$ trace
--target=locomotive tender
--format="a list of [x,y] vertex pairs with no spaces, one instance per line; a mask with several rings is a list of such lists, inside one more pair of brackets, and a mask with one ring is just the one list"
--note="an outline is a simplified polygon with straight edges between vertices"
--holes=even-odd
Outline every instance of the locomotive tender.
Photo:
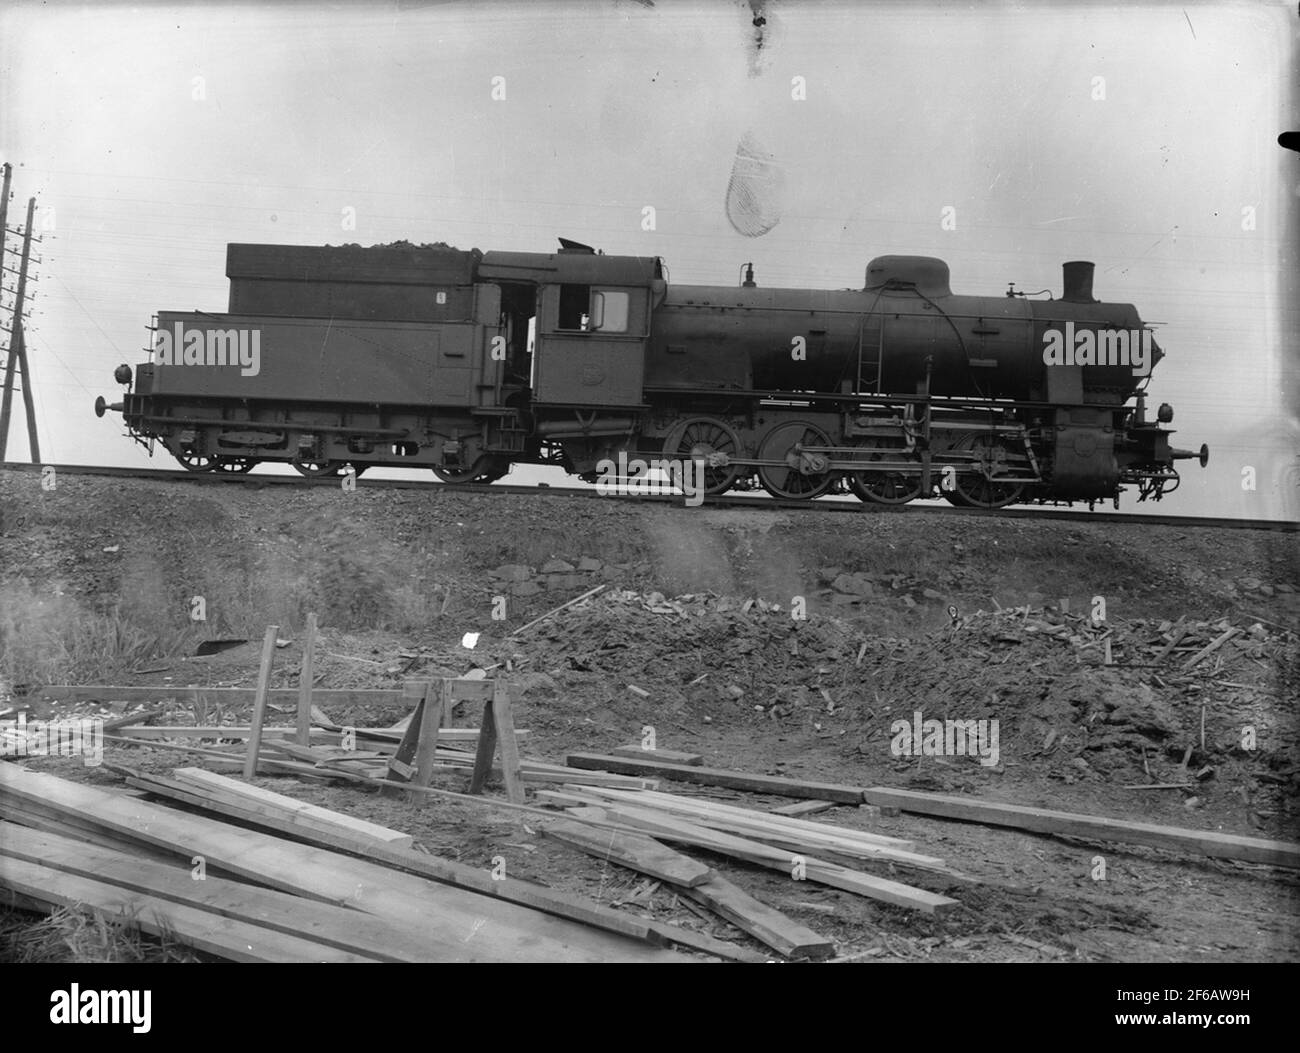
[[485,484],[501,478],[517,463],[554,464],[591,481],[602,461],[632,458],[701,462],[705,494],[758,484],[780,498],[808,499],[846,487],[866,502],[895,505],[939,493],[954,504],[990,508],[1020,502],[1116,501],[1126,485],[1155,500],[1178,485],[1175,460],[1209,455],[1170,448],[1167,404],[1148,422],[1144,396],[1152,365],[1164,356],[1133,306],[1093,300],[1091,262],[1066,263],[1062,298],[1037,301],[1013,290],[999,297],[953,296],[946,263],[929,257],[883,256],[870,261],[862,290],[763,289],[748,268],[740,287],[670,285],[660,258],[609,256],[563,238],[555,254],[464,251],[441,247],[312,247],[230,244],[227,255],[229,313],[158,312],[152,361],[114,372],[128,390],[121,403],[95,405],[122,412],[130,435],[150,449],[158,441],[188,469],[246,472],[261,461],[289,462],[305,476],[376,465],[428,467],[446,482]]

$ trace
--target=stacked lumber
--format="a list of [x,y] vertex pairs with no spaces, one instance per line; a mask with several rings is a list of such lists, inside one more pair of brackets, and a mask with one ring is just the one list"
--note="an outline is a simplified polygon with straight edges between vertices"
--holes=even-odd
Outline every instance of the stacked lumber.
[[[682,847],[702,850],[780,872],[792,880],[806,880],[887,903],[935,914],[957,908],[959,902],[944,895],[844,865],[865,862],[909,867],[951,880],[969,880],[936,857],[917,853],[911,841],[700,798],[646,790],[635,791],[596,785],[571,784],[559,790],[539,790],[536,796],[566,810],[569,818],[543,828],[547,835],[595,857],[635,870],[669,886],[682,898],[701,905],[788,958],[826,958],[834,953],[834,943],[755,897],[713,869],[681,851]],[[573,818],[601,824],[595,831],[572,823]]]
[[[636,919],[517,880],[493,883],[487,874],[388,843],[345,824],[332,834],[318,812],[310,820],[267,795],[248,808],[249,797],[187,774],[191,805],[224,799],[228,817],[283,824],[294,838],[231,824],[208,811],[197,815],[0,762],[0,894],[12,905],[53,907],[77,903],[105,916],[135,918],[146,931],[167,929],[195,947],[236,961],[686,961],[665,947],[667,926],[640,925]],[[545,910],[523,904],[530,893],[547,902]],[[196,855],[211,873],[192,878]],[[342,850],[316,847],[324,841],[348,847]],[[153,791],[153,776],[139,781]]]
[[682,896],[700,904],[785,956],[796,959],[816,959],[829,957],[835,952],[833,943],[745,892],[708,867],[648,836],[634,833],[591,831],[573,822],[559,822],[544,829],[547,834],[596,858],[615,862],[627,868],[654,877],[673,888]]

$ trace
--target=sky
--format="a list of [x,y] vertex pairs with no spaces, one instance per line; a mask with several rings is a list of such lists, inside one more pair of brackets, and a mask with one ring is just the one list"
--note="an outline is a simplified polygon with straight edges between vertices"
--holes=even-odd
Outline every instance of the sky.
[[[1296,298],[1300,156],[1276,146],[1278,132],[1300,127],[1296,62],[1299,21],[1294,3],[1052,4],[685,2],[118,5],[9,2],[0,10],[0,159],[15,165],[9,227],[20,225],[27,197],[38,197],[39,266],[27,331],[42,457],[47,463],[150,464],[113,415],[94,417],[94,396],[119,397],[113,367],[146,360],[147,326],[156,310],[225,310],[227,242],[321,244],[446,241],[461,248],[550,252],[561,235],[619,254],[661,255],[675,284],[731,284],[747,260],[764,286],[860,289],[868,259],[892,253],[942,256],[950,265],[954,293],[1000,296],[1007,286],[1060,293],[1062,261],[1095,260],[1097,298],[1136,305],[1168,356],[1155,370],[1149,405],[1174,405],[1175,446],[1212,448],[1209,469],[1183,461],[1183,487],[1159,507],[1170,514],[1300,519],[1300,320]],[[726,204],[739,149],[763,157],[764,233],[735,224]],[[19,398],[7,456],[28,457]]]

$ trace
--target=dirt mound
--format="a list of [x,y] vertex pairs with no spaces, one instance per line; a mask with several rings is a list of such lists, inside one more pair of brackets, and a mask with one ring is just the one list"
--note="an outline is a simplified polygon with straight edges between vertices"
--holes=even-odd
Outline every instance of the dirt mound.
[[667,598],[661,593],[614,589],[542,624],[531,632],[530,652],[564,668],[601,674],[616,687],[611,702],[646,712],[645,698],[657,709],[677,714],[689,713],[707,723],[740,713],[766,715],[774,719],[827,706],[821,689],[842,686],[842,666],[865,641],[860,632],[836,619],[813,616],[796,618],[789,607],[755,598],[742,599],[703,593]]
[[[1090,778],[1134,785],[1185,783],[1192,798],[1201,784],[1239,774],[1239,768],[1287,773],[1275,786],[1293,796],[1300,791],[1300,735],[1277,700],[1295,696],[1298,653],[1296,635],[1254,623],[1156,621],[1140,619],[1095,622],[1089,617],[1027,607],[972,614],[921,640],[873,654],[867,678],[871,702],[858,710],[863,732],[860,751],[878,750],[892,741],[894,722],[900,719],[998,720],[1002,763],[1032,766],[1048,777],[1068,783]],[[931,788],[954,789],[969,781],[958,766]],[[897,763],[901,769],[913,764],[904,756]]]

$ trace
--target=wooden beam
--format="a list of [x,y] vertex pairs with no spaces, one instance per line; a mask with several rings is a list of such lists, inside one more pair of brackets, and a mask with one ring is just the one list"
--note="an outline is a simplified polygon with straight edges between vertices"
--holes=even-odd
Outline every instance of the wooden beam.
[[[418,740],[414,763],[415,769],[410,781],[416,786],[427,787],[431,781],[444,713],[454,705],[448,686],[448,680],[436,679],[427,687],[418,723]],[[477,740],[482,742],[482,733]],[[412,725],[417,723],[413,718]]]
[[702,764],[704,758],[700,755],[680,751],[659,749],[647,750],[635,744],[629,744],[615,748],[610,753],[615,756],[638,758],[674,764],[697,766]]
[[165,864],[140,858],[137,854],[89,845],[82,841],[45,832],[8,826],[0,827],[0,856],[38,863],[67,874],[93,879],[122,889],[156,897],[369,958],[388,962],[426,962],[440,960],[429,945],[413,938],[408,930],[354,910],[206,874],[196,881],[188,864]]
[[1173,651],[1189,631],[1189,627],[1183,624],[1176,624],[1170,640],[1152,659],[1152,667],[1159,666]]
[[646,791],[636,793],[620,792],[614,789],[600,788],[597,795],[612,797],[637,806],[657,807],[694,815],[718,818],[729,818],[764,829],[785,832],[795,836],[803,834],[819,839],[909,851],[915,847],[914,841],[827,823],[805,820],[795,816],[785,816],[698,797],[688,797],[664,792]]
[[799,817],[810,814],[818,813],[836,807],[835,803],[823,801],[807,800],[805,801],[798,801],[772,808],[770,814],[792,817]]
[[96,845],[121,850],[155,861],[171,861],[175,858],[173,854],[138,840],[126,834],[106,830],[88,821],[50,809],[46,809],[33,802],[19,802],[9,798],[0,797],[0,818],[12,823],[63,835]]
[[386,777],[390,784],[379,791],[385,796],[396,796],[400,792],[398,784],[408,782],[415,771],[414,763],[419,741],[420,728],[431,685],[431,681],[407,681],[403,688],[403,699],[414,706],[410,720],[404,731],[394,756],[388,760]]
[[[249,705],[255,700],[256,688],[207,687],[200,685],[180,685],[160,687],[142,687],[99,685],[46,685],[31,693],[28,698],[51,701],[154,702],[170,700],[191,701],[196,690],[208,701],[228,706]],[[312,696],[314,706],[337,705],[396,705],[402,701],[402,692],[396,689],[332,689],[314,688]],[[267,693],[267,703],[287,707],[296,707],[300,690],[296,688],[270,688]]]
[[667,923],[651,921],[647,923],[651,931],[664,938],[668,942],[706,954],[732,961],[750,964],[763,964],[773,960],[768,957],[700,932]]
[[1184,671],[1190,670],[1203,659],[1218,649],[1229,639],[1239,634],[1242,630],[1236,627],[1228,629],[1186,661],[1182,667]]
[[[657,789],[659,785],[658,780],[605,772],[574,769],[563,765],[525,759],[520,761],[520,767],[525,779],[535,776],[555,776],[541,781],[588,783],[595,785],[620,787],[632,790]],[[474,756],[465,751],[449,749],[438,751],[438,759],[448,764],[472,767]],[[501,777],[498,771],[494,777]]]
[[147,711],[126,715],[103,721],[101,732],[107,732],[135,724],[142,724],[165,713],[165,707],[157,706]]
[[322,824],[328,828],[339,829],[370,838],[393,847],[408,848],[414,843],[410,835],[342,813],[322,808],[215,773],[196,768],[180,768],[172,773],[177,780],[256,804],[265,805],[314,825]]
[[[150,725],[146,726],[129,726],[118,729],[122,735],[140,739],[186,738],[243,740],[249,737],[251,728],[244,726],[201,725]],[[356,728],[355,732],[359,745],[366,742],[366,748],[371,748],[366,739],[391,747],[400,740],[400,735],[384,733],[384,729]],[[479,728],[444,728],[439,733],[440,740],[451,742],[476,742],[479,735]],[[309,745],[338,745],[341,740],[341,733],[312,728]],[[296,738],[296,728],[280,727],[263,727],[263,740]],[[528,735],[527,729],[516,729],[516,736]],[[105,725],[105,732],[111,730]]]
[[[501,759],[502,778],[509,800],[515,803],[524,803],[525,797],[522,781],[521,761],[513,721],[513,712],[509,696],[509,690],[505,682],[498,679],[495,683],[492,700],[484,709],[483,728],[487,727],[487,712],[493,715],[493,729],[498,738],[497,746]],[[485,734],[480,734],[479,741],[480,748],[485,738]]]
[[985,800],[875,787],[864,790],[870,803],[896,806],[907,812],[1020,829],[1041,833],[1123,843],[1136,843],[1174,851],[1185,850],[1208,856],[1300,868],[1300,844],[1149,824],[993,802]]
[[662,845],[646,835],[595,830],[570,821],[561,821],[541,828],[544,834],[580,849],[596,858],[610,860],[626,867],[684,888],[698,886],[709,880],[714,872],[707,866]]
[[566,759],[568,766],[575,768],[605,770],[617,773],[656,776],[699,784],[720,786],[790,797],[827,800],[847,804],[862,804],[862,789],[850,786],[791,779],[700,766],[676,765],[647,760],[588,753],[571,753]]
[[301,745],[309,745],[311,732],[311,714],[314,671],[314,660],[317,632],[317,618],[315,613],[308,613],[304,633],[302,660],[299,679],[299,692],[296,729],[296,741]]
[[880,837],[863,832],[810,823],[762,813],[745,814],[743,809],[714,810],[705,802],[693,801],[647,791],[631,792],[606,788],[591,788],[590,793],[594,797],[619,804],[660,812],[710,829],[741,836],[800,853],[842,856],[857,860],[891,862],[956,876],[942,859],[910,851],[912,842]]
[[606,588],[607,584],[602,584],[593,588],[557,607],[550,610],[507,634],[507,638],[515,636],[544,621],[556,614],[600,592]]
[[256,774],[261,740],[262,726],[264,722],[267,702],[267,696],[278,634],[278,626],[270,625],[265,634],[251,721],[247,752],[243,773],[245,779],[250,779]]
[[85,908],[112,921],[124,921],[155,937],[178,938],[188,946],[234,961],[295,963],[314,962],[373,962],[378,960],[299,937],[119,887],[92,878],[66,873],[35,863],[7,857],[0,859],[0,887],[51,906]]
[[757,899],[716,873],[710,880],[698,886],[680,889],[682,893],[712,910],[742,930],[790,959],[826,959],[834,954],[834,943]]

